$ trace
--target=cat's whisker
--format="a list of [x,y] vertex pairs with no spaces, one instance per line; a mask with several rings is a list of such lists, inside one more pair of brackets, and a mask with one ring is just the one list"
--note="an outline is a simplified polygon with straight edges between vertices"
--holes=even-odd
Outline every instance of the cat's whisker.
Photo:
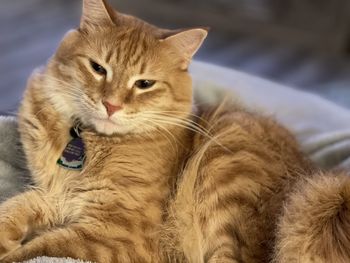
[[192,120],[184,118],[179,118],[174,116],[166,115],[160,115],[161,117],[165,117],[164,116],[170,120],[170,119],[175,120],[184,124],[200,130],[208,134],[209,136],[209,134],[208,130],[199,124]]
[[[142,124],[145,125],[146,125],[149,129],[146,133],[149,139],[154,140],[154,135],[149,131],[154,131],[154,126],[162,130],[162,131],[160,131],[158,129],[159,134],[165,138],[169,143],[177,158],[178,156],[178,148],[176,144],[174,136],[165,128],[160,125],[153,123],[151,125],[144,123]],[[166,133],[162,132],[163,131],[166,131],[164,132]],[[169,135],[171,136],[168,136]]]
[[[188,120],[188,117],[194,117],[196,119],[203,121],[206,125],[210,125],[209,122],[200,116],[193,113],[189,113],[184,111],[145,111],[145,113],[163,114],[166,115],[179,118],[182,118],[177,116],[179,115],[177,114],[182,114],[186,115],[186,117],[181,117],[185,120]],[[199,125],[198,122],[197,124]]]
[[[44,75],[45,79],[49,81],[47,82],[53,82],[59,86],[59,88],[70,88],[63,91],[69,93],[76,95],[83,95],[84,93],[82,90],[75,86],[63,80],[53,77],[49,75]],[[44,83],[47,85],[50,83]],[[54,88],[56,87],[51,87],[51,86],[49,87]]]
[[65,89],[63,94],[61,95],[68,97],[69,97],[80,104],[81,105],[82,103],[86,110],[91,110],[98,111],[97,107],[93,101],[80,89],[64,81],[47,75],[46,77],[53,82],[55,82],[59,88],[63,88],[67,87],[71,89]]
[[[178,140],[176,140],[175,136],[166,128],[162,125],[161,124],[154,121],[148,119],[144,119],[144,122],[150,122],[152,124],[162,130],[165,131],[166,134],[162,133],[161,134],[166,137],[170,144],[172,148],[176,153],[177,156],[178,154],[178,149],[177,144]],[[167,136],[169,135],[170,137]],[[142,123],[144,124],[146,123]]]
[[201,129],[204,131],[206,130],[205,128],[196,122],[192,120],[185,117],[179,117],[175,115],[170,114],[166,114],[159,111],[160,112],[154,112],[152,113],[148,111],[146,111],[145,114],[150,113],[157,116],[170,118],[178,120],[182,122],[184,122],[192,124]]
[[174,116],[178,116],[179,115],[176,115],[180,113],[185,115],[187,116],[191,116],[196,118],[206,123],[207,124],[209,124],[210,123],[199,115],[195,114],[192,112],[183,111],[171,110],[159,110],[157,111],[147,111],[145,112],[156,113],[165,113],[169,114],[174,113],[173,117]]
[[205,128],[200,126],[196,123],[191,120],[167,116],[163,116],[154,114],[155,115],[151,115],[151,117],[155,117],[161,120],[167,121],[174,122],[181,124],[183,124],[185,128],[186,127],[188,126],[193,129],[193,130],[205,135],[211,137],[210,135]]
[[[176,126],[187,129],[196,133],[198,133],[218,145],[224,149],[229,152],[231,152],[232,151],[220,143],[217,139],[204,131],[203,131],[199,129],[195,126],[191,126],[187,123],[189,126],[186,125],[182,123],[176,122],[176,119],[171,120],[164,118],[153,118],[154,121],[156,121],[167,124]],[[148,116],[151,117],[160,117],[158,116]]]
[[53,81],[54,82],[63,84],[63,85],[74,89],[77,88],[68,82],[58,78],[54,77],[51,75],[46,74],[42,74],[42,76],[43,76],[45,80]]
[[176,126],[187,129],[200,134],[205,136],[209,136],[208,135],[200,130],[199,130],[195,128],[189,127],[191,126],[187,126],[184,124],[182,124],[178,122],[170,120],[163,119],[157,118],[159,119],[154,118],[154,120],[165,124],[168,124]]

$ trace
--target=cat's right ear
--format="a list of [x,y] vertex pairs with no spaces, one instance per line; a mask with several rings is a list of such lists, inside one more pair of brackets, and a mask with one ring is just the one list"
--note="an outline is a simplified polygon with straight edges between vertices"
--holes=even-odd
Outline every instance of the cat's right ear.
[[113,25],[114,23],[114,18],[115,14],[113,9],[109,6],[105,0],[83,0],[83,10],[80,25],[80,29],[84,30],[89,28],[92,26],[98,26]]

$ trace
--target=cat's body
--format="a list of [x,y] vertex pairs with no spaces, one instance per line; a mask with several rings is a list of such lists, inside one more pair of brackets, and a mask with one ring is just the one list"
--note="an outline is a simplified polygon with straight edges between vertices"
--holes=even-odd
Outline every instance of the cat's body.
[[[203,125],[208,127],[216,140],[209,140],[202,135],[196,134],[194,140],[194,150],[195,154],[191,156],[183,175],[175,200],[171,208],[171,222],[177,226],[175,235],[180,245],[180,251],[184,251],[187,258],[191,258],[190,262],[271,262],[277,221],[282,211],[282,206],[294,184],[301,175],[310,174],[312,169],[308,161],[303,158],[294,139],[287,131],[272,120],[246,111],[239,107],[222,106],[204,113],[202,118],[206,120]],[[193,251],[202,251],[194,254]]]
[[[38,73],[31,79],[31,85],[26,96],[29,100],[23,103],[20,123],[24,136],[24,144],[32,158],[28,159],[31,170],[36,172],[34,179],[42,200],[35,200],[40,206],[45,199],[47,206],[41,206],[40,216],[36,210],[32,216],[30,211],[25,212],[26,217],[34,216],[38,224],[30,235],[35,235],[39,230],[39,237],[33,242],[28,243],[29,251],[25,258],[31,258],[41,254],[49,254],[63,257],[67,256],[99,262],[163,262],[162,255],[158,249],[162,223],[171,191],[174,187],[183,162],[189,151],[184,145],[191,147],[191,131],[176,127],[170,130],[174,138],[165,135],[162,129],[145,134],[117,137],[98,136],[95,132],[85,131],[81,135],[84,141],[86,150],[86,164],[82,172],[72,171],[58,166],[56,162],[71,139],[69,132],[70,128],[75,123],[64,123],[55,114],[48,102],[40,99],[42,91],[42,73]],[[56,228],[54,246],[50,240],[51,233],[42,234],[42,228]],[[26,193],[24,198],[31,198],[31,193]],[[24,257],[25,246],[20,257]],[[63,226],[68,226],[67,229],[59,229]],[[75,232],[77,236],[68,233]],[[22,208],[18,212],[24,213]],[[91,244],[86,247],[86,242]]]
[[[187,71],[188,63],[206,36],[206,31],[202,29],[171,31],[158,29],[137,19],[114,12],[103,0],[85,0],[83,17],[80,29],[67,34],[58,50],[45,69],[34,73],[28,85],[19,116],[20,133],[27,159],[35,184],[33,189],[11,199],[0,206],[0,262],[20,261],[42,255],[70,257],[104,263],[133,262],[177,262],[200,263],[204,262],[259,263],[274,260],[281,263],[298,262],[334,262],[345,263],[350,257],[346,248],[349,237],[346,228],[348,221],[349,180],[344,176],[323,176],[330,188],[312,187],[312,181],[305,183],[305,189],[296,192],[293,187],[312,174],[313,169],[300,152],[294,139],[286,130],[271,120],[224,103],[213,109],[200,109],[200,118],[194,116],[191,81]],[[67,170],[56,163],[71,139],[70,130],[78,120],[83,130],[81,136],[86,148],[86,161],[82,171]],[[305,195],[312,201],[302,204],[297,197]],[[306,209],[309,205],[318,202],[318,209]],[[328,199],[322,200],[322,191],[328,191]],[[314,219],[324,215],[318,226]],[[325,232],[330,225],[338,231]],[[321,241],[326,235],[330,239],[326,244]],[[298,226],[294,232],[293,223]],[[310,224],[316,226],[310,230]]]

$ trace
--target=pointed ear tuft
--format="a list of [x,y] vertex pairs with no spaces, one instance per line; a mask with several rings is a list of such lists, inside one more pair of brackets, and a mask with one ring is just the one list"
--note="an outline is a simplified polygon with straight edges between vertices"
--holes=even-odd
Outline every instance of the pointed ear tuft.
[[191,29],[183,31],[178,32],[165,38],[162,42],[166,43],[174,47],[175,48],[184,56],[185,62],[184,68],[188,67],[189,62],[198,50],[202,44],[208,33],[208,29],[206,28],[194,28],[196,29]]
[[92,25],[112,25],[114,24],[113,20],[114,16],[114,10],[107,4],[106,0],[83,0],[83,11],[80,26],[81,30]]

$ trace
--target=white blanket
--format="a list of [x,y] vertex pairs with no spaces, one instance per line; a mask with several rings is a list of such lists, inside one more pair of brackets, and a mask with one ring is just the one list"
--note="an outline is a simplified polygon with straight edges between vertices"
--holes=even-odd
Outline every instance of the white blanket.
[[273,116],[293,132],[301,144],[304,151],[321,167],[327,169],[336,167],[350,169],[350,110],[339,106],[314,94],[301,91],[277,84],[270,81],[233,70],[204,63],[197,62],[193,64],[192,71],[195,80],[196,92],[201,101],[216,101],[221,97],[223,88],[231,93],[248,107]]
[[[305,152],[320,166],[324,168],[331,168],[335,167],[350,168],[350,111],[334,104],[317,96],[280,85],[269,81],[236,71],[195,61],[191,69],[195,82],[197,101],[212,103],[221,99],[225,90],[231,93],[235,98],[248,107],[274,116],[294,133],[300,142]],[[29,178],[25,169],[16,129],[16,122],[15,118],[0,117],[0,201],[5,199],[23,190],[23,186],[29,182]],[[55,259],[42,257],[28,262],[33,263],[75,263],[80,262],[68,259]]]

